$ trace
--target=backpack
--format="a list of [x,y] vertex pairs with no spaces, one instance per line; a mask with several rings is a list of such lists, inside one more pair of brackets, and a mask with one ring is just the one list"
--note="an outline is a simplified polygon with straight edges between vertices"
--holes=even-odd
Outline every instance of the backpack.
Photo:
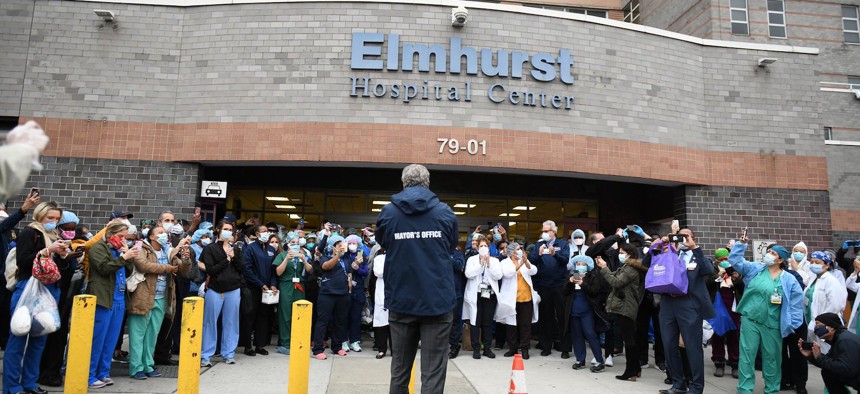
[[16,276],[18,271],[16,253],[17,247],[10,250],[7,257],[5,261],[5,272],[6,286],[7,290],[12,291],[14,290],[18,282]]

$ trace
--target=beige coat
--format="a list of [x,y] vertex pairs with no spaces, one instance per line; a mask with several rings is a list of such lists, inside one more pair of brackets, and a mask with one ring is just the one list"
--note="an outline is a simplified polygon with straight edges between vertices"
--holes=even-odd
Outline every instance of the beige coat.
[[[165,314],[166,318],[172,319],[175,311],[175,293],[174,288],[175,282],[174,275],[169,274],[169,269],[167,265],[158,264],[155,250],[148,243],[143,243],[143,248],[134,261],[135,270],[145,275],[145,281],[139,283],[135,291],[130,293],[130,304],[127,312],[134,315],[146,315],[154,306],[155,296],[157,285],[157,279],[160,274],[167,274],[167,284],[165,292]],[[191,260],[184,261],[178,256],[179,247],[170,249],[169,256],[169,265],[180,267],[177,275],[183,275],[191,269]]]

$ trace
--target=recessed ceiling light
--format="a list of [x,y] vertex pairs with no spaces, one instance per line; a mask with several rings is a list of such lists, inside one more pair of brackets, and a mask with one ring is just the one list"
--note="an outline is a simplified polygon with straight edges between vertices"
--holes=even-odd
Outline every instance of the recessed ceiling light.
[[465,212],[454,211],[455,215],[464,215],[467,213]]
[[517,224],[517,222],[508,222],[509,227],[510,226],[513,226]]
[[462,203],[458,204],[455,204],[454,207],[457,208],[475,208],[476,206],[476,204],[469,204]]
[[498,216],[503,217],[517,217],[521,215],[518,213],[503,213]]
[[370,211],[375,212],[381,212],[381,208],[374,208]]
[[373,201],[373,205],[386,205],[390,203],[390,201],[383,201],[375,200],[377,201]]
[[275,205],[276,208],[283,209],[296,209],[296,206],[292,205]]
[[290,201],[290,199],[286,197],[268,196],[265,198],[270,201],[282,201],[286,202]]
[[533,206],[516,206],[518,207],[514,207],[513,210],[533,210],[537,208]]
[[295,214],[290,214],[289,217],[291,219],[297,220],[302,218],[299,215]]

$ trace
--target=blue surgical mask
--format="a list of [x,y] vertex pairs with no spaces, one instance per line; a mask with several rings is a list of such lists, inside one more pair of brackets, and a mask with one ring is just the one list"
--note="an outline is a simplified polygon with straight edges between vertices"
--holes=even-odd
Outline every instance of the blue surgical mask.
[[775,258],[772,254],[768,253],[763,257],[763,261],[767,266],[771,266],[775,264]]
[[823,265],[815,264],[811,264],[809,267],[810,271],[815,274],[818,275],[819,275],[824,272],[824,267]]
[[576,270],[581,274],[585,274],[587,271],[587,267],[585,266],[575,266]]
[[499,234],[493,234],[493,238],[494,242],[500,242],[502,240],[502,236]]
[[333,232],[332,235],[332,237],[338,237],[340,236],[338,232]]
[[619,254],[618,257],[621,264],[625,264],[628,258],[628,255],[626,254]]
[[203,238],[205,239],[201,239],[200,241],[204,247],[205,246],[211,244],[212,240],[209,238]]
[[55,230],[57,228],[57,224],[59,224],[55,221],[51,221],[51,222],[44,223],[43,226],[47,232],[51,232]]
[[162,233],[158,235],[157,236],[156,240],[159,244],[167,246],[169,242],[169,237],[167,233]]
[[523,257],[523,251],[521,250],[517,250],[516,253],[518,259],[522,259]]
[[306,245],[309,250],[313,250],[315,246],[315,243],[311,242],[308,242]]
[[727,261],[724,261],[719,263],[719,267],[723,268],[724,269],[728,268],[732,265]]
[[805,257],[805,256],[803,253],[799,252],[795,252],[792,254],[792,258],[797,262],[801,262]]
[[227,230],[222,230],[220,233],[221,240],[228,241],[233,237],[233,231]]

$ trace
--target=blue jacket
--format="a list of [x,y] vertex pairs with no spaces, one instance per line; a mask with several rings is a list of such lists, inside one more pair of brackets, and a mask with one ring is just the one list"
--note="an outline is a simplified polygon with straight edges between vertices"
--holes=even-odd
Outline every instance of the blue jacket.
[[464,273],[465,265],[466,260],[463,253],[456,249],[451,252],[452,264],[455,287],[456,296],[459,301],[464,297],[465,286],[467,280]]
[[531,263],[537,266],[538,272],[533,278],[535,287],[557,287],[566,285],[568,276],[567,265],[569,258],[569,246],[566,241],[556,238],[552,244],[557,250],[554,255],[549,254],[539,255],[541,246],[548,243],[542,240],[536,243],[528,258]]
[[[345,295],[349,294],[349,280],[348,275],[353,272],[351,265],[351,261],[346,261],[344,255],[329,271],[321,268],[320,283],[320,294],[341,295]],[[332,259],[332,253],[324,253],[319,262],[319,266]]]
[[[787,273],[781,276],[782,285],[784,296],[781,306],[780,323],[780,330],[783,338],[787,337],[803,324],[804,296],[800,285],[793,275]],[[751,280],[760,273],[767,271],[767,267],[765,263],[747,261],[744,257],[744,253],[747,247],[745,243],[736,243],[732,249],[729,256],[728,261],[737,272],[743,276],[744,283],[748,285]]]
[[384,273],[385,289],[385,307],[393,312],[419,316],[435,316],[453,311],[456,297],[451,269],[452,262],[451,253],[458,241],[458,229],[457,220],[452,209],[427,188],[413,185],[392,196],[392,203],[384,206],[378,218],[375,233],[377,241],[386,251],[386,261]]
[[[369,267],[368,262],[369,254],[363,252],[363,263],[358,265],[358,270],[352,270],[352,279],[355,283],[353,290],[354,294],[356,290],[363,291],[366,277],[369,275]],[[357,257],[357,253],[346,252],[342,257],[345,263],[351,266]]]
[[0,265],[5,271],[5,261],[8,254],[11,249],[10,245],[12,241],[11,235],[11,231],[26,215],[19,209],[13,212],[5,219],[0,222]]
[[276,256],[276,250],[269,245],[265,243],[265,249],[262,243],[256,241],[243,247],[243,254],[245,279],[248,286],[254,286],[260,288],[263,286],[277,286],[277,277],[275,274],[275,269],[272,264]]

